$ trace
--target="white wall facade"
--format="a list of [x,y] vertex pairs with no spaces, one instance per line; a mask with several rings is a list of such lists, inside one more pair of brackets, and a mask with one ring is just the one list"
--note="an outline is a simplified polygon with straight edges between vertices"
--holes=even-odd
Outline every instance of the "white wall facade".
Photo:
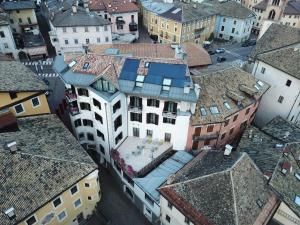
[[[172,206],[172,208],[169,208],[168,205],[168,201],[161,195],[160,195],[161,213],[161,221],[162,225],[187,225],[187,223],[185,221],[185,217],[179,210],[174,207],[176,206]],[[170,218],[170,222],[168,222],[166,218],[168,215]],[[190,221],[189,225],[193,225],[194,224]]]
[[[267,92],[263,96],[260,104],[257,111],[255,119],[255,123],[259,126],[263,126],[272,119],[277,116],[281,116],[281,117],[290,121],[297,124],[300,124],[300,80],[273,67],[261,61],[256,61],[253,69],[252,74],[257,78],[267,83],[271,86]],[[288,80],[292,81],[291,82],[290,86],[286,85]],[[280,96],[283,97],[281,104],[279,101]]]
[[[55,47],[57,54],[61,54],[65,52],[75,52],[84,53],[85,50],[83,46],[87,46],[89,44],[112,44],[111,25],[97,26],[87,26],[88,32],[85,31],[85,27],[81,26],[75,27],[55,27],[50,23],[51,30],[49,33],[50,39],[53,46]],[[88,38],[89,42],[86,42]]]
[[215,33],[215,37],[227,40],[234,40],[238,42],[242,42],[248,39],[251,33],[252,26],[255,19],[255,16],[249,16],[249,17],[245,19],[241,19],[230,17],[221,16],[217,16]]
[[[80,113],[74,116],[70,115],[72,125],[74,133],[79,140],[81,144],[88,143],[86,144],[96,145],[96,151],[100,154],[101,158],[101,164],[104,158],[109,164],[111,162],[110,157],[110,150],[119,146],[127,136],[127,121],[126,100],[125,95],[119,92],[115,93],[115,96],[110,102],[99,96],[93,88],[82,87],[89,90],[89,97],[83,96],[78,96],[78,87],[76,87],[77,101],[78,106]],[[84,126],[82,121],[82,125],[75,128],[74,123],[76,119],[88,119],[93,121],[93,127]],[[114,122],[116,118],[121,115],[122,117],[122,124],[115,132],[114,127]],[[80,102],[89,103],[91,107],[91,111],[85,110],[80,110]],[[119,100],[121,103],[121,108],[113,112],[113,107]],[[94,141],[88,141],[86,133],[92,133],[94,137]],[[93,99],[96,99],[101,105],[101,110],[93,104]],[[121,132],[123,137],[116,145],[115,139]],[[104,140],[100,137],[97,136],[97,129],[104,134]],[[95,113],[101,116],[103,123],[95,119]],[[84,133],[86,137],[83,139],[79,139],[79,134]],[[104,153],[100,151],[100,143],[104,148]]]
[[0,32],[3,32],[4,36],[5,37],[1,37],[0,35],[0,52],[4,54],[12,54],[12,55],[15,59],[18,58],[18,51],[15,44],[11,29],[9,25],[1,25],[0,28]]
[[[138,128],[139,132],[140,138],[147,138],[147,130],[152,130],[153,134],[152,139],[165,140],[165,133],[171,134],[171,139],[170,141],[173,145],[173,150],[184,150],[186,144],[189,124],[191,104],[183,102],[177,102],[177,110],[181,110],[177,114],[175,124],[163,123],[163,115],[162,117],[165,100],[156,99],[160,101],[159,108],[152,106],[147,106],[147,98],[143,98],[142,102],[143,106],[142,113],[142,122],[131,121],[130,116],[131,111],[128,109],[128,135],[133,137],[133,128]],[[147,123],[147,113],[156,113],[159,117],[158,121],[158,125],[154,124]],[[130,101],[130,95],[127,98],[128,105]]]

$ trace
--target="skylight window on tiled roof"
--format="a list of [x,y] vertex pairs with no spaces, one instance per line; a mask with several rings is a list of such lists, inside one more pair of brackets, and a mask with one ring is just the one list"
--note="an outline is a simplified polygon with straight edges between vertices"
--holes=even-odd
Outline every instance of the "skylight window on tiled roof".
[[297,195],[296,194],[294,202],[299,206],[300,206],[300,197]]
[[85,62],[83,66],[83,69],[87,70],[89,67],[89,62]]
[[164,78],[163,81],[163,90],[168,91],[170,90],[170,88],[172,80],[167,78]]
[[147,68],[149,67],[149,62],[145,62],[144,67]]
[[181,8],[178,8],[173,11],[171,12],[174,14],[176,14],[181,11]]
[[74,59],[73,61],[68,64],[68,67],[71,68],[77,63]]
[[145,76],[139,75],[137,75],[136,80],[136,84],[135,82],[136,87],[142,87],[144,82]]
[[217,106],[211,106],[210,108],[210,112],[214,115],[219,114],[219,110],[218,110]]
[[228,102],[224,102],[224,105],[226,109],[230,110],[231,108],[231,107]]
[[300,182],[300,174],[296,172],[295,171],[295,176]]
[[202,108],[201,106],[200,111],[201,116],[206,116],[207,115],[206,110],[203,106]]
[[264,85],[264,83],[262,81],[258,80],[257,83],[259,86],[263,87]]

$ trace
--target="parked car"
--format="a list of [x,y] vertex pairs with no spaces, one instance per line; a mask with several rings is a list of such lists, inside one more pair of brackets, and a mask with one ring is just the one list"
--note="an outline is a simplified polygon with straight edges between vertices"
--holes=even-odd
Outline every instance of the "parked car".
[[223,48],[217,48],[215,51],[215,53],[224,53],[225,51],[225,49]]
[[214,55],[215,53],[215,51],[214,50],[210,50],[207,52],[211,55]]
[[252,46],[256,45],[256,40],[250,40],[249,43],[250,46]]
[[256,45],[256,40],[246,40],[246,41],[242,43],[242,47],[245,47],[252,46]]
[[217,57],[217,62],[221,62],[219,63],[226,61],[226,58],[224,57]]

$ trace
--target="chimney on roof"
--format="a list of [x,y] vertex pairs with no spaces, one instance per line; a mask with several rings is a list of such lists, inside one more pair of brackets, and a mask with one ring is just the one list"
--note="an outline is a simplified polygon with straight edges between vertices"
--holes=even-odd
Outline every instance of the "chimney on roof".
[[226,156],[230,155],[232,151],[233,148],[234,147],[228,144],[226,144],[224,154]]
[[83,5],[87,13],[89,13],[89,7],[88,2],[89,1],[85,0],[83,1]]
[[14,154],[17,150],[17,146],[15,141],[13,142],[11,142],[7,144],[7,146],[12,154]]
[[291,132],[286,131],[288,132],[285,132],[285,134],[283,138],[285,139],[289,137],[290,133]]
[[77,13],[77,8],[76,4],[73,4],[72,7],[72,13],[75,13],[73,14]]

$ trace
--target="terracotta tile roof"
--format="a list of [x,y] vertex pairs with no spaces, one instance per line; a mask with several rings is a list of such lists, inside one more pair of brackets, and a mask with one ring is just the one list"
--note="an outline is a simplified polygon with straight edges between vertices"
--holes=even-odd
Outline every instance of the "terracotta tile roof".
[[[128,54],[134,57],[138,57],[161,58],[175,58],[175,50],[171,48],[171,44],[162,44],[140,43],[136,43],[134,44],[119,44],[97,45],[90,45],[90,49],[92,53],[102,54],[106,54],[112,49],[118,50],[118,54]],[[182,47],[184,51],[187,55],[187,62],[189,67],[203,66],[212,64],[211,57],[201,46],[194,43],[183,43]]]
[[139,11],[139,9],[137,5],[129,0],[90,0],[89,2],[89,6],[92,11],[102,11],[106,10],[109,14],[120,13],[135,12]]
[[[212,73],[197,77],[193,77],[194,83],[199,85],[201,89],[199,98],[196,107],[195,114],[191,118],[192,125],[197,125],[201,124],[223,122],[230,116],[252,104],[260,98],[270,86],[264,82],[262,87],[258,84],[258,80],[250,74],[236,67],[231,67],[229,68]],[[213,115],[210,111],[210,106],[217,106],[219,113]],[[206,116],[203,116],[199,113],[202,106],[206,112]],[[228,108],[223,104],[227,102],[230,108]],[[259,90],[254,87],[256,86],[261,88]]]

